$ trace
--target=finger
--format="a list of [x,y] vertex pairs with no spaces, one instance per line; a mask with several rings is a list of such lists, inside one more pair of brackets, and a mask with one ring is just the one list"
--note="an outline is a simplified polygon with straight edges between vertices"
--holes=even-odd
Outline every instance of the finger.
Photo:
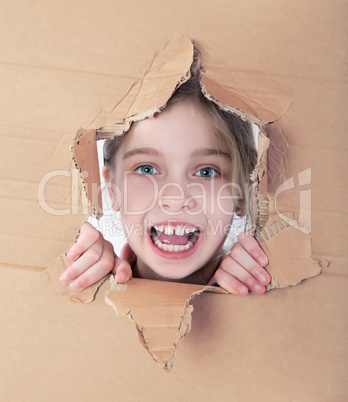
[[[240,242],[239,242],[234,245],[231,251],[229,256],[234,260],[242,267],[252,275],[258,282],[264,286],[268,285],[270,281],[270,277],[266,270],[252,257],[249,250],[246,250]],[[253,247],[253,244],[249,245],[249,247]],[[256,243],[257,244],[256,240],[253,239]]]
[[130,247],[128,243],[125,243],[121,250],[120,254],[120,258],[124,260],[128,261],[131,266],[135,264],[136,260],[136,256],[132,249]]
[[265,292],[265,286],[258,281],[245,267],[245,266],[238,263],[235,259],[231,258],[231,256],[228,256],[221,262],[220,267],[232,277],[237,280],[255,294],[260,295]]
[[114,265],[114,258],[110,258],[110,255],[105,256],[107,257],[102,258],[97,262],[86,270],[74,280],[69,284],[69,289],[75,292],[81,291],[85,289],[99,281],[105,277],[112,269]]
[[[91,267],[97,262],[99,261],[103,253],[107,252],[108,247],[110,247],[106,242],[104,246],[102,241],[97,241],[79,258],[65,271],[63,273],[60,278],[60,282],[67,284],[76,278],[80,275],[86,270]],[[112,266],[114,261],[112,259]],[[113,268],[111,266],[110,270]]]
[[115,281],[122,284],[128,281],[132,276],[132,271],[131,266],[128,261],[124,260],[125,259],[116,258],[115,265],[113,271],[114,275],[115,273]]
[[217,283],[217,280],[215,274],[214,274],[207,284],[208,286],[212,286],[212,284]]
[[248,289],[246,286],[233,276],[221,268],[219,268],[216,272],[214,276],[216,281],[219,285],[220,286],[225,289],[229,292],[236,295],[240,296],[244,296],[248,294]]
[[67,258],[72,261],[77,259],[97,241],[102,236],[100,232],[87,222],[85,222],[81,228],[79,237],[76,242],[69,250],[67,254]]
[[244,234],[241,234],[238,238],[238,243],[241,244],[246,251],[263,267],[264,267],[268,264],[268,260],[267,256],[260,246],[256,239],[252,236]]

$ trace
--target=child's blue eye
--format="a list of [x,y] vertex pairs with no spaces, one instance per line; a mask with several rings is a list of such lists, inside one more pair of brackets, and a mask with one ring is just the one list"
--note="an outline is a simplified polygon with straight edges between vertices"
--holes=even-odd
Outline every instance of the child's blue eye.
[[143,175],[152,175],[157,174],[160,172],[152,166],[150,165],[141,165],[143,166],[139,166],[136,170],[135,168],[135,172],[139,173]]
[[206,167],[199,170],[199,171],[194,174],[197,176],[207,178],[211,178],[216,176],[220,174],[216,169],[210,167]]

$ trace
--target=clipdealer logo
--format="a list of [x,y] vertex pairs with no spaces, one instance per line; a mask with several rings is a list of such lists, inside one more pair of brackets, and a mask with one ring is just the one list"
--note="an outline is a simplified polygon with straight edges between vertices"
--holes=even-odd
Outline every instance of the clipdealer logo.
[[[81,184],[80,177],[85,180],[88,176],[88,172],[84,171],[80,176],[79,171],[75,170],[55,170],[47,173],[43,176],[38,184],[37,193],[37,197],[39,204],[43,210],[49,214],[57,216],[74,215],[81,213],[87,215],[89,211],[88,202],[85,196],[80,196],[83,191]],[[311,232],[311,189],[307,187],[311,186],[311,168],[307,168],[297,174],[297,181],[298,185],[296,185],[294,176],[283,182],[277,189],[275,193],[275,209],[278,216],[290,226],[307,234]],[[54,203],[49,204],[46,199],[46,187],[50,180],[59,176],[67,179],[71,187],[71,193],[70,208],[59,209]],[[291,191],[295,191],[298,189],[299,195],[299,214],[298,219],[291,218],[281,211],[278,207],[278,199],[281,195],[285,195]],[[108,192],[106,183],[104,181],[100,186],[93,182],[91,192]],[[103,211],[106,216],[115,213],[110,206]],[[134,214],[143,212],[145,211],[128,211],[128,214]],[[199,198],[204,199],[204,191]],[[156,199],[154,199],[151,206],[155,205]],[[116,195],[120,197],[119,188]],[[180,187],[177,183],[174,187]],[[225,197],[219,193],[221,198]],[[182,193],[178,196],[182,198]],[[108,200],[108,196],[104,199]],[[229,211],[222,211],[226,213]]]
[[[51,215],[59,216],[72,215],[77,215],[80,213],[87,215],[89,211],[88,202],[87,198],[83,196],[81,198],[81,193],[83,190],[78,170],[74,169],[72,171],[60,169],[52,171],[45,174],[38,183],[37,194],[38,203],[45,212]],[[65,177],[70,185],[71,198],[69,202],[71,208],[65,208],[61,209],[52,203],[48,203],[46,197],[46,187],[52,179],[59,177]],[[82,172],[81,176],[83,180],[88,177],[88,172]],[[58,199],[56,203],[60,203]]]
[[[282,183],[277,189],[275,193],[275,209],[279,217],[284,221],[294,228],[308,234],[311,232],[311,189],[309,188],[299,190],[299,216],[297,220],[289,217],[279,211],[277,203],[277,198],[282,194],[290,190],[296,189],[294,177],[291,177]],[[312,185],[311,184],[311,168],[307,168],[297,174],[298,188]]]

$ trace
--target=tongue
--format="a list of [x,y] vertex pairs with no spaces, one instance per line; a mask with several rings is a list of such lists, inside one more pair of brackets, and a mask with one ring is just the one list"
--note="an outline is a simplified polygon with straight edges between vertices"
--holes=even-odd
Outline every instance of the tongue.
[[158,238],[162,243],[166,244],[181,245],[185,245],[188,243],[190,235],[186,234],[182,236],[179,236],[174,234],[170,235],[166,235],[166,234],[162,232],[158,232]]

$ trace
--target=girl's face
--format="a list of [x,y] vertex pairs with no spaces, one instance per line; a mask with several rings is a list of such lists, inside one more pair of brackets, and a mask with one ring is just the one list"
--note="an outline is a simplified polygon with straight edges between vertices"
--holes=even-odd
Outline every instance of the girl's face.
[[135,123],[125,138],[117,153],[114,172],[109,172],[109,176],[113,181],[121,198],[115,208],[120,210],[125,233],[130,246],[137,256],[137,271],[140,276],[151,279],[164,278],[174,280],[183,279],[210,263],[222,246],[230,227],[234,209],[231,180],[232,175],[229,157],[216,143],[212,125],[203,112],[192,103],[187,101],[174,105],[154,117]]

